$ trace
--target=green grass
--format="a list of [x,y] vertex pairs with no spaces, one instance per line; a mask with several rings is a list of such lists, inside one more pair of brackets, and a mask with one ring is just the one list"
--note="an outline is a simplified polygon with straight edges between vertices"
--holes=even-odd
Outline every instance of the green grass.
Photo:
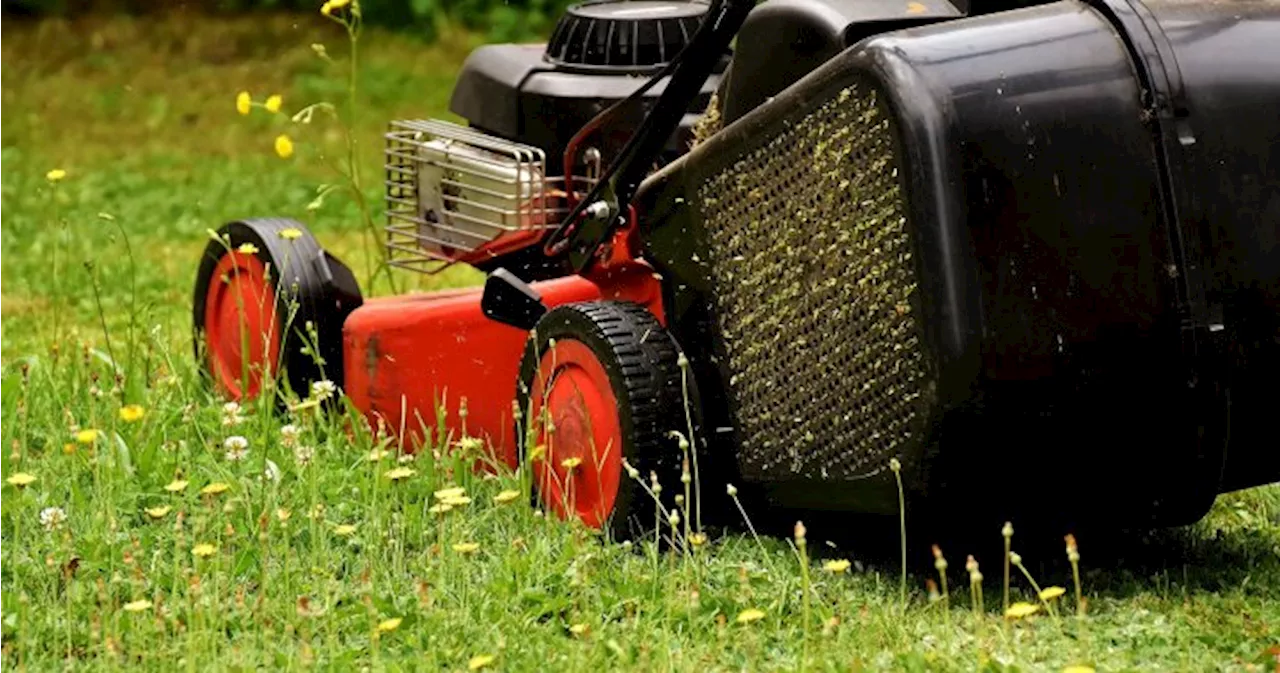
[[[999,543],[998,526],[969,549],[949,549],[951,610],[926,600],[923,573],[909,577],[910,603],[901,606],[894,538],[870,540],[833,522],[810,524],[808,581],[787,539],[718,532],[691,557],[603,543],[580,527],[545,517],[521,503],[496,504],[494,494],[523,487],[515,475],[473,475],[462,455],[426,453],[409,464],[416,474],[398,483],[385,478],[396,457],[368,461],[375,444],[362,431],[349,438],[343,416],[301,413],[282,416],[249,406],[242,425],[224,427],[222,405],[201,387],[189,354],[189,311],[195,264],[210,229],[231,218],[260,215],[299,216],[364,278],[371,268],[354,207],[337,197],[313,214],[305,210],[317,185],[334,179],[317,158],[342,151],[341,129],[332,123],[290,129],[299,153],[287,162],[272,154],[271,142],[288,124],[259,110],[244,118],[234,111],[235,92],[283,93],[287,110],[343,94],[342,71],[315,58],[308,44],[323,41],[339,57],[343,37],[315,16],[282,16],[242,21],[175,15],[158,20],[85,18],[69,23],[5,24],[3,38],[3,473],[35,475],[27,488],[3,485],[3,666],[47,670],[64,666],[175,668],[465,669],[480,654],[501,670],[1056,670],[1081,662],[1103,670],[1272,670],[1280,625],[1280,489],[1272,487],[1225,495],[1200,525],[1108,542],[1080,539],[1087,615],[1077,620],[1071,595],[1061,598],[1059,619],[1044,614],[1014,623],[1000,619],[1001,558],[982,557],[987,613],[970,611],[963,556]],[[360,85],[367,98],[357,128],[371,198],[378,199],[379,132],[390,117],[443,115],[451,79],[474,40],[456,34],[429,48],[399,34],[368,33]],[[1059,544],[1025,556],[1039,582],[1072,587]],[[134,366],[117,396],[94,288],[117,356],[132,349]],[[462,485],[474,502],[442,516],[428,512],[435,489]],[[279,431],[289,421],[304,429],[300,441],[316,450],[310,465],[301,465]],[[247,459],[227,461],[223,441],[233,433],[249,440]],[[121,397],[148,410],[138,423],[119,420]],[[465,274],[414,280],[420,288],[475,281]],[[39,514],[54,506],[66,512],[66,522],[46,531]],[[859,561],[843,575],[821,570],[832,557]],[[103,431],[91,444],[77,444],[73,432],[86,427]],[[1015,570],[1014,599],[1035,601]],[[761,620],[740,625],[735,619],[748,608],[764,612]],[[43,177],[53,167],[69,171],[55,187]],[[199,495],[213,481],[230,485],[222,495]],[[191,482],[177,494],[163,488],[177,477]],[[206,559],[191,554],[203,542],[217,547]],[[402,618],[396,629],[378,634],[380,621]],[[144,598],[152,605],[131,613],[122,606]],[[263,480],[269,462],[279,468],[279,481]],[[472,555],[453,549],[460,542],[479,543]],[[145,509],[171,507],[154,520]]]

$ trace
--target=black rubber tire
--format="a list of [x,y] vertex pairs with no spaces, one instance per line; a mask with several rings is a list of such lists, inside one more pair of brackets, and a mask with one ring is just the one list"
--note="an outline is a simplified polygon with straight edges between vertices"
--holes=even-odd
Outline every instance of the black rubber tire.
[[[282,322],[290,315],[291,304],[296,302],[297,308],[287,331],[281,329],[280,361],[274,369],[283,374],[284,382],[300,397],[307,397],[312,381],[329,380],[341,387],[343,380],[342,325],[348,315],[363,303],[356,278],[342,262],[325,251],[303,223],[284,218],[258,218],[229,222],[216,231],[226,242],[211,240],[203,251],[196,278],[193,301],[194,352],[198,360],[206,357],[204,328],[205,304],[214,269],[228,251],[249,242],[257,248],[255,255],[269,270],[277,302],[277,312]],[[307,322],[314,324],[318,338],[319,364],[313,355],[304,351]],[[302,234],[288,240],[280,233],[291,228]],[[202,370],[212,382],[207,361],[203,361]]]
[[[674,496],[684,490],[680,481],[683,459],[677,440],[668,436],[672,430],[686,432],[678,348],[673,338],[648,310],[634,303],[611,301],[564,304],[544,314],[529,337],[521,363],[516,398],[522,416],[530,411],[530,391],[539,366],[540,354],[547,350],[551,341],[576,340],[589,347],[607,373],[616,400],[623,441],[621,456],[638,471],[647,486],[651,472],[655,472],[663,488],[660,498],[669,512],[674,505]],[[614,540],[642,539],[654,531],[655,503],[643,486],[627,475],[624,467],[612,514],[604,527]],[[527,429],[517,421],[516,436],[523,442]]]

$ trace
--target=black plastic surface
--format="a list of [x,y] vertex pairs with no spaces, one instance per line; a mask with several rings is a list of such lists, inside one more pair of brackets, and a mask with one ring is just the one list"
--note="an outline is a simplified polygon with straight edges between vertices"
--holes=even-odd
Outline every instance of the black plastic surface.
[[484,315],[492,320],[527,331],[533,329],[541,317],[548,311],[539,294],[529,285],[504,268],[498,268],[487,276],[481,302],[481,308]]
[[[564,148],[570,138],[597,114],[616,102],[625,98],[644,82],[644,78],[631,75],[588,73],[566,70],[544,61],[542,45],[491,45],[478,48],[467,58],[453,92],[449,110],[468,121],[473,126],[502,137],[539,147],[546,152],[549,172],[561,174]],[[634,108],[623,113],[604,131],[604,135],[586,144],[597,147],[607,160],[621,147],[665,88],[665,82],[659,82]],[[689,116],[669,140],[663,163],[684,153],[690,145],[695,117]],[[688,107],[689,113],[699,113],[705,109],[717,85],[724,61]]]
[[[983,502],[1001,515],[1042,508],[1067,518],[1110,517],[1109,523],[1180,523],[1200,517],[1220,489],[1280,479],[1274,438],[1263,431],[1277,399],[1277,364],[1280,360],[1280,185],[1278,181],[1280,4],[1273,2],[1176,2],[1131,8],[1137,22],[1125,22],[1115,7],[1069,1],[927,26],[871,38],[845,51],[653,177],[642,188],[646,251],[668,280],[670,328],[689,349],[703,391],[727,389],[708,296],[705,242],[693,195],[703,180],[849,82],[871,84],[888,96],[898,123],[924,313],[922,319],[940,376],[933,424],[909,477],[911,489],[935,502]],[[879,479],[768,484],[781,504],[892,511],[892,488]],[[701,400],[710,426],[730,426],[732,399],[711,391]],[[1042,498],[1046,479],[1083,496],[1069,506]],[[720,434],[713,452],[727,458],[735,451],[732,431]],[[1150,80],[1155,53],[1166,85]],[[1230,396],[1230,450],[1222,480]],[[1193,271],[1208,265],[1202,282]]]
[[566,69],[632,74],[651,73],[671,61],[689,42],[707,11],[708,3],[685,0],[598,0],[569,6],[555,28],[546,48],[546,60]]

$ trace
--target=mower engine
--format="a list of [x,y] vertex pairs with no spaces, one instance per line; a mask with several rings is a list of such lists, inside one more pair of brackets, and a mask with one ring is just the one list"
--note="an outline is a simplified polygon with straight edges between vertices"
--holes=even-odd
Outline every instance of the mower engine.
[[[714,2],[607,0],[572,7],[546,46],[498,45],[478,49],[464,66],[450,107],[468,123],[393,121],[387,135],[387,250],[391,265],[423,273],[462,262],[489,272],[485,287],[363,300],[352,274],[295,221],[249,220],[231,223],[207,250],[195,288],[197,349],[223,393],[240,398],[334,380],[374,427],[399,435],[407,451],[444,435],[487,447],[500,463],[529,471],[546,507],[625,537],[657,526],[648,483],[703,485],[682,496],[685,520],[699,520],[728,480],[769,507],[896,513],[900,483],[913,511],[1056,517],[1064,524],[1169,525],[1197,520],[1220,492],[1280,480],[1280,457],[1268,423],[1280,400],[1280,53],[1280,0],[971,0],[718,0]],[[1084,497],[1041,498],[1046,478]]]
[[[437,120],[393,122],[387,137],[388,252],[392,265],[431,272],[458,261],[488,270],[502,266],[528,280],[566,275],[570,270],[534,250],[547,230],[563,221],[574,198],[569,189],[591,187],[604,158],[615,156],[662,92],[661,86],[637,92],[646,77],[661,73],[692,38],[709,7],[697,0],[639,0],[624,2],[605,0],[570,7],[547,45],[491,45],[476,50],[465,62],[451,100],[451,111],[467,120],[468,127]],[[719,81],[720,62],[695,96],[656,162],[659,166],[682,154],[692,144],[693,128]],[[621,107],[602,129],[591,124],[603,111],[633,96],[634,104]]]

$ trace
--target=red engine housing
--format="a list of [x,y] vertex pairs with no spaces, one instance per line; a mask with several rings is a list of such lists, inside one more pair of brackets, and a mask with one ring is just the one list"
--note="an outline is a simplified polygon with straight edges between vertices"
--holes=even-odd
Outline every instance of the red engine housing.
[[[345,392],[372,425],[404,438],[406,451],[420,447],[426,428],[436,428],[436,407],[443,402],[449,412],[445,427],[456,438],[467,436],[479,438],[492,448],[496,458],[514,468],[518,461],[513,412],[519,366],[528,335],[526,331],[490,320],[481,312],[481,288],[371,299],[349,316],[343,327]],[[621,253],[617,259],[599,265],[585,276],[576,275],[532,284],[547,306],[604,299],[630,301],[643,305],[665,325],[660,281],[650,266]],[[464,401],[468,413],[464,419],[457,413]]]

